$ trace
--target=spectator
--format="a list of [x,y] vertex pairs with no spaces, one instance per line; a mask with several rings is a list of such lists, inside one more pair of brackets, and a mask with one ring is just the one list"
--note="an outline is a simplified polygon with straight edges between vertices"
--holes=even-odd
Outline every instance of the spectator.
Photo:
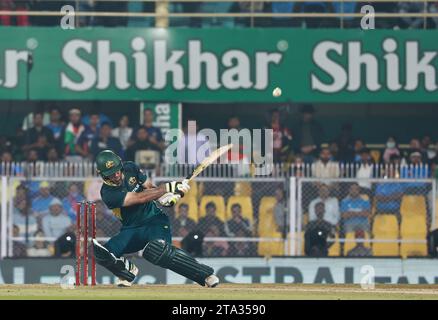
[[[430,23],[428,23],[428,27],[437,29],[438,27],[438,16],[434,16],[433,18],[432,16]],[[438,1],[429,4],[429,12],[435,14],[437,14],[438,12]]]
[[314,163],[313,170],[313,176],[316,178],[339,178],[340,174],[339,163],[335,161],[331,161],[331,154],[329,148],[322,148],[320,154],[320,158]]
[[87,145],[85,144],[79,145],[78,141],[82,134],[87,128],[81,123],[81,111],[77,109],[71,109],[69,112],[69,122],[66,128],[64,141],[65,145],[65,159],[69,162],[82,162],[83,158],[88,155]]
[[6,150],[1,153],[1,157],[0,162],[5,163],[11,163],[13,161],[13,157],[11,152]]
[[[15,195],[14,200],[13,198],[14,203],[19,203],[17,202],[23,199],[26,200],[28,199],[28,189],[23,182],[17,186],[15,191]],[[29,204],[28,202],[27,205]]]
[[81,201],[85,200],[84,196],[81,194],[80,189],[77,183],[70,183],[68,187],[68,192],[67,196],[63,198],[62,202],[64,211],[65,211],[72,222],[76,222],[76,204]]
[[[392,214],[396,215],[400,223],[400,211],[401,199],[404,194],[406,183],[392,182],[381,182],[376,184],[374,195],[374,199],[376,204],[376,214]],[[392,165],[387,172],[387,178],[392,179],[396,178],[396,168]]]
[[[241,2],[235,3],[235,8],[232,7],[231,10],[234,11],[242,13],[260,13],[264,12],[264,8],[265,4],[264,2],[248,2],[244,1],[246,2]],[[256,23],[259,21],[255,18],[253,19],[249,18],[245,18],[241,17],[236,19],[236,24],[242,25],[247,27],[254,26],[254,23]]]
[[383,157],[384,163],[388,164],[390,161],[391,156],[394,155],[400,156],[400,151],[398,148],[397,142],[394,136],[389,136],[386,143],[386,147],[384,151]]
[[[403,166],[401,169],[400,177],[406,179],[426,179],[430,177],[430,169],[428,165],[423,163],[422,156],[420,152],[416,151],[411,153],[409,157],[410,161],[408,166]],[[424,194],[429,188],[429,184],[426,182],[410,182],[405,184],[405,193],[410,194]]]
[[33,148],[38,154],[38,159],[42,161],[46,161],[48,160],[47,157],[49,149],[53,147],[54,145],[48,143],[46,136],[42,135],[39,135],[37,138],[36,145],[38,145],[34,148]]
[[31,149],[26,152],[26,162],[30,163],[34,163],[40,160],[38,151],[36,150],[38,149]]
[[[227,241],[221,241],[215,240],[217,241],[204,241],[203,246],[203,256],[209,257],[224,256],[228,256],[229,245]],[[222,237],[221,232],[222,233],[217,225],[209,225],[211,226],[206,225],[207,229],[203,229],[208,231],[205,233],[205,237]]]
[[[247,241],[232,241],[229,245],[229,250],[228,252],[229,256],[242,257],[255,255],[256,249],[253,242]],[[248,233],[244,230],[240,229],[235,232],[235,237],[241,238],[248,237]]]
[[128,148],[128,143],[131,136],[132,136],[133,130],[129,125],[129,118],[127,115],[123,115],[120,119],[119,123],[119,127],[116,128],[112,130],[112,136],[119,139],[120,142],[124,151]]
[[54,147],[49,147],[47,151],[46,158],[48,162],[58,162],[62,159],[60,159],[58,149]]
[[42,119],[43,126],[47,126],[50,122],[50,115],[49,113],[45,111],[45,107],[42,105],[38,105],[35,111],[33,111],[26,115],[24,119],[23,118],[23,123],[21,127],[22,131],[24,132],[30,129],[34,126],[34,117],[35,113],[43,114],[43,121]]
[[154,126],[154,114],[152,110],[150,109],[145,109],[143,113],[144,117],[144,122],[142,126],[139,126],[145,128],[148,134],[148,139],[150,143],[154,145],[154,149],[160,151],[160,152],[164,150],[165,146],[165,145],[161,130],[159,127]]
[[286,200],[284,197],[284,190],[281,188],[277,188],[275,191],[275,195],[276,203],[274,207],[274,216],[278,232],[282,233],[283,237],[284,236],[289,232],[289,226],[290,222],[289,221],[290,219],[287,208]]
[[[99,112],[98,112],[96,108],[94,108],[94,110],[88,114],[83,115],[81,119],[82,124],[86,126],[90,126],[90,124],[97,119],[97,124],[95,129],[94,132],[98,133],[98,128],[104,123],[109,123],[112,127],[113,125],[112,121],[106,114]],[[90,118],[94,117],[94,120]]]
[[421,140],[421,144],[420,142],[421,148],[421,152],[425,153],[428,149],[431,144],[433,144],[433,142],[430,136],[431,135],[424,135]]
[[156,146],[150,142],[149,136],[147,130],[142,127],[137,130],[136,136],[136,140],[133,145],[132,145],[127,149],[126,154],[126,160],[133,161],[135,161],[136,152],[138,151],[145,150],[150,150],[159,151]]
[[307,166],[306,165],[304,162],[304,157],[300,154],[296,154],[295,157],[293,165],[293,175],[296,177],[305,177],[306,175],[306,170],[305,170]]
[[354,141],[352,133],[352,125],[350,124],[344,124],[341,129],[341,133],[340,134],[336,140],[338,145],[339,150],[338,153],[338,161],[339,161],[343,163],[349,163],[353,161],[354,155]]
[[305,246],[305,254],[308,256],[323,257],[328,255],[328,249],[330,246],[327,242],[328,237],[334,237],[334,233],[335,231],[334,226],[325,220],[324,221],[325,211],[325,206],[323,202],[315,203],[315,210],[316,220],[311,221],[307,224],[304,236]]
[[436,162],[437,154],[436,144],[430,143],[427,148],[425,154],[426,152],[426,163],[429,165]]
[[51,130],[53,135],[54,140],[54,144],[58,152],[62,152],[63,149],[64,151],[64,139],[65,125],[61,120],[61,114],[60,110],[56,107],[53,107],[50,111],[50,123],[45,127]]
[[324,204],[324,213],[323,220],[329,223],[333,226],[335,226],[339,223],[340,217],[339,204],[338,199],[334,197],[330,197],[330,191],[329,187],[325,184],[320,184],[318,192],[319,196],[315,199],[310,202],[309,207],[309,221],[313,221],[317,220],[316,210],[316,206],[319,202]]
[[25,143],[23,147],[23,151],[25,152],[31,149],[35,149],[38,150],[39,155],[42,160],[47,153],[47,149],[54,144],[55,141],[51,130],[43,125],[43,113],[36,112],[38,113],[34,113],[33,122],[33,127],[25,132]]
[[[425,7],[424,3],[416,2],[406,2],[405,1],[397,3],[397,7],[396,11],[401,14],[414,13],[427,13],[427,7]],[[419,16],[417,17],[408,17],[404,16],[399,18],[398,26],[403,29],[420,29],[424,28],[424,24],[425,20],[424,18]]]
[[44,234],[48,237],[58,238],[67,231],[67,230],[72,224],[70,220],[67,215],[63,209],[62,202],[57,198],[53,198],[49,205],[49,214],[43,217],[42,222],[42,227]]
[[[14,258],[23,258],[27,256],[27,248],[25,244],[23,242],[19,241],[13,241],[12,249],[12,253]],[[18,226],[14,225],[13,226],[13,237],[19,237],[20,230],[19,230]]]
[[365,200],[365,199],[361,197],[359,184],[353,183],[350,187],[348,196],[341,201],[341,207],[342,227],[341,229],[343,234],[354,231],[356,228],[360,228],[365,231],[369,233],[370,227],[369,221],[371,205],[369,200]]
[[365,239],[365,235],[364,231],[360,229],[356,229],[355,232],[356,246],[350,250],[347,254],[348,257],[367,257],[372,256],[372,250],[369,248],[365,247],[363,240]]
[[[10,11],[14,10],[14,1],[12,0],[0,0],[0,11]],[[12,18],[11,16],[4,15],[0,15],[0,25],[3,26],[9,26],[13,25]]]
[[[321,2],[313,1],[311,2],[305,2],[299,3],[298,7],[301,7],[301,12],[306,13],[329,13],[333,12],[333,7],[331,3],[327,2]],[[307,28],[313,28],[328,27],[329,20],[320,17],[314,18],[316,17],[305,17],[304,21]]]
[[280,112],[277,108],[271,111],[271,117],[270,121],[269,128],[273,130],[273,158],[274,162],[281,162],[285,160],[290,151],[291,147],[292,139],[292,135],[289,129],[281,124],[281,117]]
[[120,142],[117,138],[111,136],[112,128],[109,123],[103,123],[99,131],[99,136],[94,139],[91,144],[91,153],[94,160],[98,153],[104,150],[109,149],[113,151],[117,154],[124,158],[122,150],[122,146]]
[[18,229],[18,237],[22,237],[27,239],[28,236],[35,233],[38,229],[38,224],[37,220],[30,212],[27,199],[19,197],[14,200],[13,217],[13,223]]
[[39,230],[39,231],[35,232],[33,236],[36,238],[32,246],[32,247],[27,249],[27,256],[30,257],[48,257],[52,256],[52,252],[49,249],[48,244],[47,242],[43,240],[45,236],[43,232]]
[[410,158],[410,155],[414,153],[415,152],[419,152],[421,156],[422,160],[426,159],[426,156],[423,151],[421,145],[420,140],[417,138],[412,138],[410,141],[409,148],[404,152],[404,156],[407,161],[409,162]]
[[216,206],[213,201],[206,204],[206,212],[205,216],[199,219],[197,227],[198,230],[204,232],[204,231],[209,229],[210,226],[214,226],[218,229],[219,233],[219,236],[225,236],[225,230],[224,223],[217,217],[216,212]]
[[323,139],[323,131],[321,125],[314,118],[314,108],[310,105],[305,105],[301,110],[302,115],[302,119],[298,125],[295,135],[294,140],[296,143],[296,152],[300,153],[303,155],[305,163],[312,163],[319,152],[321,143]]
[[78,143],[81,147],[83,151],[83,155],[84,157],[93,158],[93,154],[91,148],[92,148],[92,144],[95,139],[99,137],[100,129],[99,115],[97,114],[91,114],[89,118],[89,124],[84,124],[85,129],[81,134],[78,140]]
[[231,116],[228,120],[228,128],[229,130],[234,129],[239,130],[237,131],[241,130],[241,125],[240,120],[238,116],[234,115],[235,116]]
[[34,213],[37,217],[37,218],[49,213],[49,206],[55,198],[50,194],[50,186],[48,182],[44,181],[39,184],[39,194],[32,202],[32,207],[33,215]]
[[12,141],[5,136],[0,136],[0,153],[2,153],[6,151],[12,152],[14,145]]
[[354,143],[354,150],[353,161],[357,163],[357,162],[361,162],[361,158],[360,151],[364,149],[366,147],[364,141],[361,139],[356,139]]
[[[79,10],[77,11],[84,12],[91,12],[95,11],[94,7],[95,3],[95,0],[88,0],[84,1],[80,1],[78,5],[79,5]],[[94,17],[90,16],[80,16],[82,17],[78,17],[79,21],[79,25],[80,27],[91,26],[94,24]]]
[[[188,216],[189,214],[189,206],[184,203],[179,206],[178,211],[178,216],[173,222],[175,233],[175,235],[183,237],[195,229],[196,225],[195,221]],[[187,233],[184,235],[185,231],[181,232],[184,230],[181,229],[186,229]]]
[[102,200],[95,201],[96,205],[96,233],[97,237],[111,237],[117,234],[121,226],[121,223],[111,212],[104,204]]
[[328,148],[331,154],[331,159],[329,160],[335,161],[339,161],[339,147],[336,141],[333,141],[329,143],[329,147]]
[[225,232],[228,237],[235,237],[237,232],[241,230],[242,230],[246,236],[251,236],[252,234],[252,227],[251,222],[247,219],[243,217],[242,213],[242,209],[240,205],[236,203],[232,205],[231,210],[232,217],[225,223]]
[[[0,25],[7,26],[29,26],[29,18],[27,15],[5,16],[0,15]],[[28,1],[0,0],[0,10],[13,11],[28,11]]]
[[[95,4],[95,10],[98,12],[127,12],[127,1],[96,1]],[[95,24],[98,26],[110,27],[127,26],[127,16],[100,16],[95,18]]]
[[374,177],[375,166],[372,160],[369,149],[364,148],[359,152],[361,157],[360,161],[359,166],[356,173],[356,178],[359,179],[359,183],[358,183],[361,188],[361,193],[364,193],[371,197],[371,182],[365,180],[370,179]]

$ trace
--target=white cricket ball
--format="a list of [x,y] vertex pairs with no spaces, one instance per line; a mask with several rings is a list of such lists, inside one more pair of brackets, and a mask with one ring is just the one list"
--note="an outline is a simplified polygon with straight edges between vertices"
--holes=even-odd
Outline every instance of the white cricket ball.
[[281,96],[282,92],[282,90],[278,87],[276,87],[273,91],[273,93],[272,93],[274,97],[278,97]]

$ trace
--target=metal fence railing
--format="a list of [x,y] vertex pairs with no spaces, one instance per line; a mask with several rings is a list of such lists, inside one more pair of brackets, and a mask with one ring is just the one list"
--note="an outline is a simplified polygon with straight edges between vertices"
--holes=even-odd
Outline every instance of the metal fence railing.
[[[291,177],[318,178],[385,178],[389,176],[397,178],[428,178],[434,175],[432,171],[432,167],[427,164],[421,164],[417,165],[409,164],[404,165],[396,164],[377,164],[345,163],[331,162],[324,164],[317,162],[312,163],[302,163],[298,164],[290,163],[278,163],[266,165],[266,175],[258,175],[254,165],[240,164],[235,165],[225,164],[213,164],[208,167],[201,173],[200,177],[211,178],[246,178],[250,177],[265,178],[287,178]],[[0,162],[0,176],[23,177],[75,177],[79,178],[98,177],[97,173],[95,163],[90,161],[78,162],[46,162],[40,161],[31,163],[25,162]],[[197,165],[179,164],[173,165],[161,164],[153,168],[144,169],[149,175],[159,177],[184,177],[190,174]]]
[[[99,20],[120,18],[124,19],[122,24],[129,25],[130,19],[135,26],[139,19],[155,19],[154,26],[163,27],[169,26],[169,20],[207,19],[211,22],[221,20],[226,23],[237,19],[249,19],[245,26],[257,26],[257,19],[339,19],[339,27],[343,28],[349,20],[356,18],[362,18],[361,3],[341,1],[323,0],[317,4],[304,0],[289,1],[285,0],[270,1],[258,0],[240,0],[229,2],[214,0],[197,1],[193,0],[173,0],[169,1],[139,0],[134,1],[122,0],[98,0],[90,1],[86,0],[66,1],[51,0],[47,1],[38,1],[36,6],[25,0],[16,0],[0,7],[2,17],[23,17],[40,18],[61,17],[67,13],[59,11],[66,4],[71,4],[75,10],[75,16],[79,17],[77,26],[81,26],[80,21],[87,20],[86,27],[95,19],[94,23],[99,24]],[[385,0],[370,0],[362,5],[370,5],[375,7],[374,19],[403,19],[409,23],[408,19],[421,19],[423,24],[414,23],[415,26],[426,28],[432,24],[436,25],[433,19],[438,19],[438,7],[435,0]]]

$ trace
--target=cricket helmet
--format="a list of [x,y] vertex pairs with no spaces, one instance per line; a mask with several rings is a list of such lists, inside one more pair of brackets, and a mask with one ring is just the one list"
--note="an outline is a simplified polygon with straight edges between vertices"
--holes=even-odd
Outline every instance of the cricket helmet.
[[96,158],[97,172],[104,178],[108,177],[120,170],[123,170],[123,166],[121,158],[111,150],[103,150],[98,154]]

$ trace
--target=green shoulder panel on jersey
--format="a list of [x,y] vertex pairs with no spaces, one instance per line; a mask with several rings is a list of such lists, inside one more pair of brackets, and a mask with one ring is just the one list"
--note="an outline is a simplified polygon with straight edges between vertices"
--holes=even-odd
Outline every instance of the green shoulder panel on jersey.
[[123,207],[124,200],[128,192],[134,192],[138,193],[144,191],[143,184],[147,179],[147,177],[135,163],[128,161],[123,163],[123,183],[119,186],[112,186],[107,184],[103,184],[101,190],[101,196],[104,203],[112,210],[116,217],[120,219],[124,227],[131,227],[144,225],[148,219],[158,214],[162,214],[161,209],[153,201],[146,203],[127,207]]

